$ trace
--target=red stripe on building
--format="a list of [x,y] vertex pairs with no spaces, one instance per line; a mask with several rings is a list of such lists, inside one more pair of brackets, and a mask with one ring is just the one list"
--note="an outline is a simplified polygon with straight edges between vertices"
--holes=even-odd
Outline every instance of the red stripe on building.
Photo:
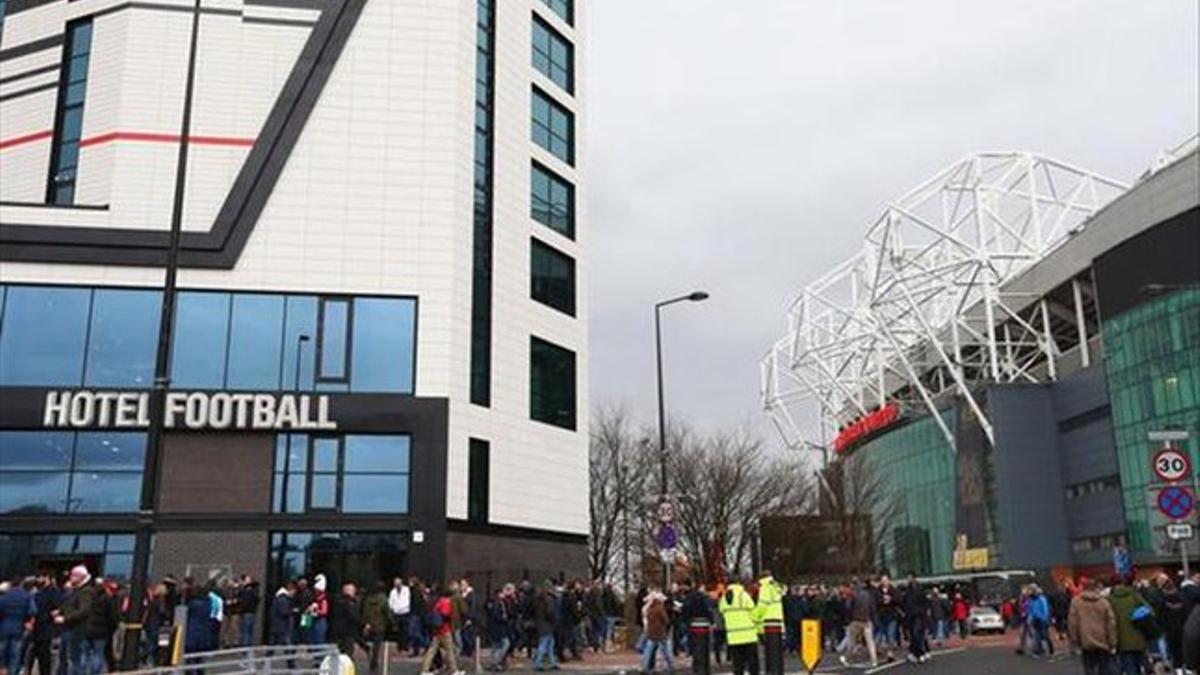
[[[116,141],[178,143],[180,139],[179,134],[168,134],[141,132],[117,131],[92,136],[81,140],[80,147],[94,146]],[[235,147],[250,147],[255,142],[252,138],[194,135],[189,138],[191,143],[197,145],[230,146]],[[26,135],[0,140],[0,150],[50,138],[54,135],[50,129]]]
[[[178,143],[181,137],[177,134],[171,134],[125,131],[116,131],[102,134],[83,139],[80,143],[80,147],[87,147],[116,141]],[[198,145],[207,145],[245,147],[253,146],[254,138],[211,136],[191,135],[190,143]]]
[[0,140],[0,150],[42,140],[51,138],[53,134],[51,130],[46,130],[7,139]]

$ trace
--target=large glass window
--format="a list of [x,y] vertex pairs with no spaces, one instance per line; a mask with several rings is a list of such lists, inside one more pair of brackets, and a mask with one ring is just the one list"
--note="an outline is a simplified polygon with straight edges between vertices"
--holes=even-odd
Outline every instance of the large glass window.
[[531,337],[530,368],[530,414],[532,419],[572,430],[576,428],[576,358],[573,352],[536,337]]
[[266,390],[279,388],[284,345],[283,334],[285,302],[283,296],[259,294],[235,294],[232,299],[232,311],[229,329],[226,387],[230,389]]
[[88,18],[68,23],[64,45],[63,67],[59,85],[58,112],[51,149],[51,166],[47,202],[56,205],[73,205],[77,175],[79,155],[92,33],[92,20]]
[[408,512],[409,492],[410,437],[403,435],[370,435],[312,436],[300,434],[277,435],[273,507],[274,512],[298,513],[325,510],[346,513],[384,513],[403,514]]
[[153,382],[162,296],[156,291],[123,289],[96,289],[93,296],[84,383],[89,386],[150,388]]
[[538,163],[534,162],[531,169],[531,218],[573,240],[575,233],[574,186]]
[[469,441],[468,485],[468,498],[467,517],[469,521],[483,523],[488,521],[490,478],[490,445],[488,441],[471,437]]
[[532,91],[531,135],[534,142],[569,165],[574,163],[574,119],[572,113],[535,87]]
[[82,513],[135,512],[138,508],[146,439],[144,432],[0,431],[0,513]]
[[396,358],[398,346],[415,345],[415,305],[412,301],[376,298],[358,298],[354,304],[352,342],[351,389],[355,391],[413,391],[413,358]]
[[132,569],[134,538],[132,534],[109,533],[65,534],[38,533],[34,534],[0,534],[0,578],[9,579],[21,577],[37,572],[47,571],[57,574],[69,567],[82,562],[87,565],[94,575],[113,580],[128,581]]
[[544,4],[548,7],[564,21],[569,24],[573,24],[573,0],[542,0]]
[[370,588],[381,579],[390,579],[406,573],[406,554],[409,537],[407,532],[290,532],[271,532],[270,541],[270,588],[278,587],[284,580],[305,577],[311,578],[318,573],[326,575],[330,588],[340,588],[342,583],[351,582],[358,584],[360,588]]
[[535,16],[532,29],[532,63],[535,68],[568,93],[573,93],[573,46],[543,20]]
[[[198,291],[181,291],[178,298],[172,353],[172,387],[176,389],[305,390],[412,393],[414,389],[416,302],[413,298],[332,297]],[[80,386],[146,388],[152,387],[161,302],[159,290],[86,288],[12,285],[0,288],[0,386]],[[322,377],[314,377],[319,362]]]
[[475,119],[472,255],[472,280],[469,393],[472,404],[490,406],[492,286],[493,159],[492,155],[494,104],[494,0],[477,0]]
[[535,239],[531,239],[531,298],[572,316],[575,316],[575,264],[572,258]]
[[7,290],[3,318],[0,322],[0,384],[18,386],[22,385],[77,386],[81,383],[90,307],[91,291],[85,288],[11,286]]
[[172,387],[183,388],[222,389],[225,381],[226,351],[224,347],[228,339],[231,299],[228,293],[180,292],[178,296],[174,330],[175,335],[172,354]]

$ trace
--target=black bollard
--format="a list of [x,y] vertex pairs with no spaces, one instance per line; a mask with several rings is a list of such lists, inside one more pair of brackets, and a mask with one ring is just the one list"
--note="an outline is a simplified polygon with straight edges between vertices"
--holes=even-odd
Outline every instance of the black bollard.
[[768,624],[764,628],[763,639],[765,654],[765,675],[783,675],[784,669],[783,643],[782,636],[782,627]]
[[710,642],[711,628],[708,623],[696,624],[689,627],[689,643],[692,659],[691,672],[695,675],[710,675],[710,668],[711,646]]

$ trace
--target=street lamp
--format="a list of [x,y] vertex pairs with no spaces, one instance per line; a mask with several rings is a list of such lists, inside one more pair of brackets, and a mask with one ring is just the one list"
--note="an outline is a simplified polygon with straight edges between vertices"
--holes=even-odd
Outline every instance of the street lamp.
[[[660,470],[660,481],[661,499],[660,504],[666,503],[669,499],[666,454],[665,425],[665,411],[663,385],[662,345],[661,332],[661,309],[669,305],[685,301],[692,302],[700,302],[709,298],[709,293],[702,291],[695,291],[689,294],[661,301],[655,304],[655,334],[657,381],[658,427],[658,443]],[[664,581],[669,584],[670,574],[670,563],[664,559]]]

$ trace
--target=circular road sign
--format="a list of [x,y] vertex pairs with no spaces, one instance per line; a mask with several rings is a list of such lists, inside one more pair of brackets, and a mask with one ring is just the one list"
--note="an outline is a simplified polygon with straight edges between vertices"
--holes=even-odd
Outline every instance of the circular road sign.
[[1188,478],[1191,473],[1191,462],[1187,453],[1181,449],[1168,446],[1158,451],[1153,458],[1153,470],[1160,479],[1166,482],[1175,482]]
[[1173,520],[1178,520],[1188,517],[1193,511],[1195,504],[1195,499],[1190,489],[1179,486],[1172,486],[1161,489],[1157,497],[1157,506],[1162,513]]

